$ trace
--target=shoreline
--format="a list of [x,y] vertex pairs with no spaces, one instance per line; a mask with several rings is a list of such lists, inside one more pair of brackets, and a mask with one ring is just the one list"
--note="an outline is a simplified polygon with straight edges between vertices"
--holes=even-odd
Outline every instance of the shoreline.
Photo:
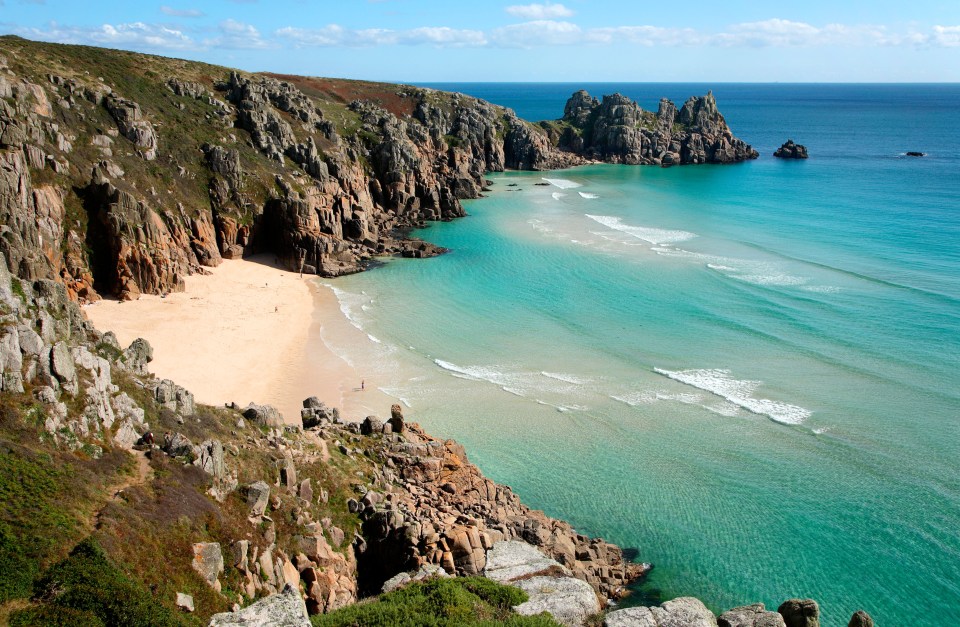
[[331,407],[340,407],[345,420],[360,421],[375,407],[389,406],[392,401],[368,381],[367,390],[360,390],[362,377],[322,339],[326,327],[346,324],[333,291],[319,284],[313,275],[300,276],[277,265],[270,254],[235,260],[225,260],[218,266],[185,278],[186,290],[162,296],[142,295],[138,300],[125,302],[106,300],[84,306],[83,311],[100,331],[113,331],[123,347],[141,336],[153,346],[154,358],[147,370],[159,378],[172,380],[192,391],[198,403],[221,406],[232,401],[244,406],[251,402],[276,406],[288,424],[300,424],[300,400],[314,395]]

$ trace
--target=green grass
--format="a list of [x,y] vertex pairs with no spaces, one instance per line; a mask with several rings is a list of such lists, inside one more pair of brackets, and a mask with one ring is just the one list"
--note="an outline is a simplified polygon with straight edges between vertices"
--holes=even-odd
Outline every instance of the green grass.
[[464,578],[438,578],[412,584],[404,588],[382,595],[376,600],[347,607],[330,614],[311,617],[314,627],[388,626],[393,627],[474,627],[499,625],[521,627],[545,627],[559,625],[549,615],[521,616],[512,612],[511,607],[527,600],[527,594],[520,589],[502,585],[481,577]]
[[40,429],[24,421],[25,405],[17,403],[13,397],[5,395],[2,401],[0,424],[0,602],[30,596],[34,579],[43,568],[64,556],[84,534],[85,521],[102,501],[103,487],[129,468],[130,461],[126,454],[109,451],[99,460],[86,459],[81,455],[27,446],[19,442],[39,442]]

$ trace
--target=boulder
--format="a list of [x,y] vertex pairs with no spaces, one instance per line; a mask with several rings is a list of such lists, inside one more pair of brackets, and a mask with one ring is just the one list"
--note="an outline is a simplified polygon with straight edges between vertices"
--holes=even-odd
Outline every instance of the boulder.
[[820,627],[819,614],[819,607],[816,601],[812,599],[798,599],[789,599],[780,605],[777,611],[783,616],[786,627]]
[[527,592],[529,600],[513,608],[518,614],[531,616],[546,612],[550,613],[558,622],[569,627],[579,627],[585,624],[588,617],[598,613],[601,609],[598,598],[592,586],[582,580],[571,577],[551,577],[537,576],[517,581],[512,584]]
[[361,434],[366,435],[377,434],[383,432],[383,423],[377,416],[367,416],[361,424],[360,430]]
[[536,548],[525,542],[512,540],[496,542],[486,555],[486,565],[483,576],[499,582],[508,582],[518,578],[556,568],[565,570],[557,561],[547,557]]
[[717,627],[717,618],[698,599],[690,597],[681,597],[664,603],[657,607],[635,607],[618,610],[608,613],[604,621],[604,627]]
[[311,627],[306,606],[299,592],[291,586],[287,585],[282,592],[268,596],[245,608],[235,612],[222,613],[213,615],[209,623],[209,627]]
[[848,624],[848,627],[874,627],[874,621],[864,610],[857,610],[852,616]]
[[53,347],[51,354],[51,372],[62,382],[66,382],[73,381],[76,376],[76,372],[73,360],[69,346],[63,342],[57,342]]
[[269,405],[257,405],[251,402],[243,412],[244,418],[257,424],[269,428],[282,428],[284,424],[283,418],[279,411],[274,407]]
[[763,603],[756,604],[734,608],[722,614],[717,621],[718,627],[786,627],[783,618],[779,613],[766,610]]
[[381,593],[387,593],[404,586],[410,583],[436,577],[443,578],[449,578],[453,576],[449,574],[441,567],[433,564],[427,564],[420,567],[417,571],[407,572],[402,572],[387,580],[383,585],[381,589]]
[[201,469],[218,480],[226,475],[226,468],[224,458],[224,450],[222,444],[219,440],[206,440],[200,446],[200,456],[199,460]]
[[184,593],[176,592],[176,599],[175,603],[177,607],[186,612],[194,612],[194,601],[192,596]]
[[139,374],[147,374],[147,364],[153,360],[153,350],[149,343],[143,338],[136,338],[123,353],[121,357],[121,361],[127,369]]
[[392,433],[398,434],[403,432],[404,428],[404,418],[402,414],[402,408],[397,404],[391,405],[391,417],[389,421],[391,427]]
[[195,448],[192,442],[185,436],[179,432],[172,435],[166,434],[162,445],[161,446],[162,450],[172,457],[193,457],[195,452]]
[[221,585],[218,579],[219,574],[224,573],[224,562],[219,543],[209,543],[203,542],[193,544],[193,556],[192,566],[208,584],[218,592],[221,590]]
[[264,514],[269,503],[270,491],[270,486],[263,481],[258,481],[247,486],[247,503],[250,509],[248,514],[252,517],[258,517]]

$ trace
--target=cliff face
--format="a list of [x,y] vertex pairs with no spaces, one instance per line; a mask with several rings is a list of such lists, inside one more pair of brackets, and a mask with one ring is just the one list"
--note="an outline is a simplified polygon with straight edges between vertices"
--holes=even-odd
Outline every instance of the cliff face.
[[656,116],[617,94],[598,101],[582,91],[573,96],[559,122],[537,126],[521,120],[511,111],[467,96],[405,86],[236,72],[214,66],[110,50],[36,43],[4,36],[0,40],[0,217],[4,226],[0,249],[14,273],[26,279],[52,278],[65,284],[72,299],[97,300],[102,294],[128,298],[183,289],[183,277],[224,259],[270,251],[291,270],[333,276],[359,271],[375,255],[431,256],[443,250],[402,236],[407,228],[465,215],[460,200],[481,195],[486,171],[557,169],[593,160],[637,164],[725,163],[754,157],[756,153],[730,133],[711,95],[689,100],[680,111],[665,100]]
[[94,300],[102,294],[127,298],[182,289],[184,276],[225,259],[269,250],[291,269],[330,276],[359,271],[364,261],[377,254],[433,255],[441,250],[397,235],[406,228],[465,215],[460,200],[480,196],[485,172],[505,169],[563,167],[574,159],[555,150],[542,130],[518,119],[511,111],[465,96],[402,86],[244,74],[212,66],[108,50],[40,44],[4,36],[0,41],[0,213],[6,228],[0,247],[13,271],[26,279],[53,278],[65,283],[73,299]]
[[713,163],[730,163],[757,158],[759,152],[733,135],[717,108],[712,92],[702,97],[690,97],[679,111],[671,101],[662,98],[656,114],[644,110],[634,102],[620,94],[606,95],[600,102],[581,89],[569,99],[565,107],[563,118],[553,123],[544,123],[561,148],[592,160],[633,165],[679,165]]

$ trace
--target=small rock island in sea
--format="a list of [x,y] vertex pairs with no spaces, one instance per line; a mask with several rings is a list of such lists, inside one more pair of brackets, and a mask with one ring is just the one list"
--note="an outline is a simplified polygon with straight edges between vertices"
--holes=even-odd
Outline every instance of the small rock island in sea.
[[803,145],[794,143],[793,139],[789,139],[774,152],[773,156],[782,159],[807,159],[808,155],[807,148]]

